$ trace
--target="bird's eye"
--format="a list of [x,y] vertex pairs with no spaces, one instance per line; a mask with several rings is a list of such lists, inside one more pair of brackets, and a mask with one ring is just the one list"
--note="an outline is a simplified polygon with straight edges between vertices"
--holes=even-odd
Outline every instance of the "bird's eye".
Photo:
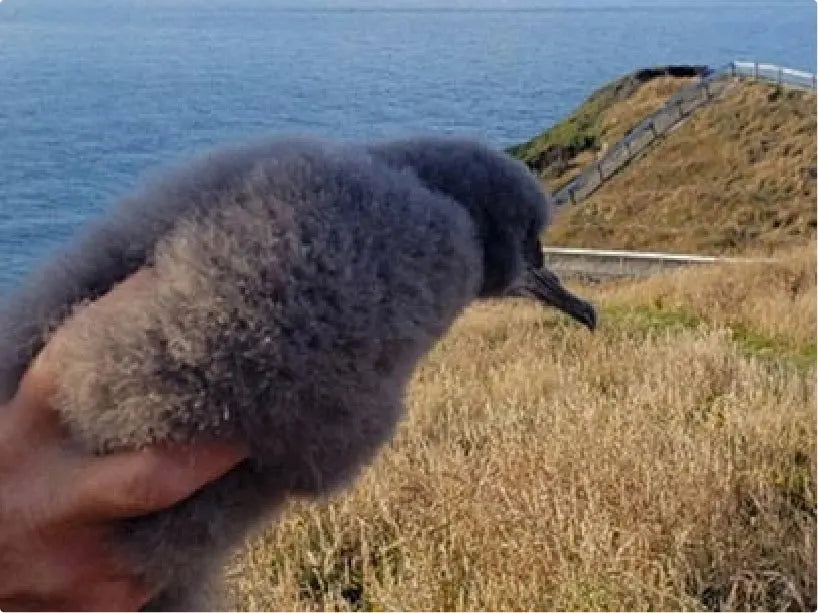
[[534,237],[535,240],[538,239],[541,229],[540,224],[533,220],[530,225],[528,231],[528,235]]
[[535,242],[536,248],[536,266],[538,269],[544,267],[544,257],[542,244],[540,242],[538,238]]
[[543,267],[544,262],[544,258],[540,241],[536,233],[529,235],[525,243],[526,259],[531,267],[538,269]]

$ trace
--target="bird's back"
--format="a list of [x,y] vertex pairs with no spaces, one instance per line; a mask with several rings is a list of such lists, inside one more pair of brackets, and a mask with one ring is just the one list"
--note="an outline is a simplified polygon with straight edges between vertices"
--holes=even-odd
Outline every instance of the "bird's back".
[[[323,493],[348,480],[390,434],[399,416],[401,395],[414,365],[477,292],[481,279],[481,256],[467,212],[454,202],[425,188],[411,173],[391,170],[360,148],[309,141],[285,141],[215,154],[125,200],[119,209],[37,279],[47,287],[31,287],[4,316],[4,334],[17,329],[16,347],[43,346],[27,308],[44,295],[41,321],[58,321],[76,301],[95,297],[142,265],[152,266],[157,288],[120,307],[122,312],[104,321],[77,321],[62,361],[60,408],[78,438],[96,453],[133,448],[161,440],[188,440],[203,436],[237,436],[249,444],[253,457],[217,483],[170,511],[124,523],[122,533],[149,574],[169,583],[160,607],[189,602],[189,586],[198,586],[208,560],[215,560],[287,493]],[[30,356],[25,350],[11,356],[21,370]],[[5,371],[6,389],[10,388],[15,372]]]

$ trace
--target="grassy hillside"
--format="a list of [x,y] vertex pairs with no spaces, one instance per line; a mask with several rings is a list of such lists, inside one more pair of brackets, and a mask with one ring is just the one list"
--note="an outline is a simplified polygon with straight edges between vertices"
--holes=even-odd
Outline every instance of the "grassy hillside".
[[[755,82],[741,82],[716,103],[701,110],[643,157],[625,168],[587,200],[559,215],[548,235],[549,244],[592,247],[722,253],[765,251],[814,239],[816,235],[816,98],[813,92],[793,90]],[[608,109],[607,115],[632,115],[630,100]],[[561,177],[549,180],[551,185],[560,183]]]
[[602,306],[602,327],[593,335],[557,314],[524,301],[487,303],[471,308],[416,372],[408,398],[409,414],[397,437],[352,489],[323,504],[292,503],[279,524],[252,541],[229,569],[231,596],[237,608],[293,610],[591,610],[816,609],[816,494],[815,405],[816,265],[813,244],[781,253],[783,263],[680,271],[640,282],[582,289]]
[[681,87],[691,82],[704,68],[678,66],[641,70],[628,74],[597,90],[570,116],[529,141],[510,148],[508,152],[522,160],[539,174],[551,189],[557,189],[569,181],[594,159],[595,153],[603,148],[614,144],[647,115],[661,107],[664,102]]

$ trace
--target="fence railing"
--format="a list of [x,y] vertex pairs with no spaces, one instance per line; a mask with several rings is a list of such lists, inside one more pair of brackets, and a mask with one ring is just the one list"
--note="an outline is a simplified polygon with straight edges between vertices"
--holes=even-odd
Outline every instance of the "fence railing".
[[812,73],[807,72],[766,63],[735,61],[730,64],[730,67],[732,76],[741,76],[767,80],[782,85],[786,84],[816,90],[816,75]]
[[548,267],[561,275],[569,277],[579,277],[598,280],[623,277],[644,277],[666,270],[680,267],[701,265],[766,263],[777,262],[772,258],[747,258],[668,253],[644,252],[613,250],[603,250],[579,248],[543,247],[544,261]]
[[681,89],[668,99],[662,107],[647,117],[598,160],[584,169],[581,173],[554,194],[555,205],[575,204],[589,196],[621,168],[648,148],[657,140],[673,129],[684,119],[696,110],[724,92],[732,83],[731,77],[750,77],[785,84],[816,89],[816,76],[811,73],[767,64],[736,61],[709,71],[697,81]]

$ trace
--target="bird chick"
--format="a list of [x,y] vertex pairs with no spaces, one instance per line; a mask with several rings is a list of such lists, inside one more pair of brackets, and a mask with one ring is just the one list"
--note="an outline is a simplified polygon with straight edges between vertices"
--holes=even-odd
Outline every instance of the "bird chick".
[[245,442],[250,458],[219,480],[167,511],[121,522],[117,533],[148,580],[164,586],[152,609],[204,607],[213,573],[250,531],[270,520],[287,495],[324,495],[349,482],[391,436],[401,415],[404,390],[418,361],[446,331],[460,312],[476,298],[525,293],[563,310],[592,328],[597,320],[592,306],[569,292],[543,267],[539,236],[550,219],[550,203],[524,165],[481,144],[461,139],[423,138],[363,145],[307,139],[281,140],[219,150],[141,189],[30,280],[0,311],[0,401],[9,400],[27,366],[47,342],[48,332],[138,269],[150,269],[154,287],[119,305],[113,317],[74,319],[71,343],[62,345],[56,405],[76,442],[96,455],[139,448],[158,442],[229,438]]

